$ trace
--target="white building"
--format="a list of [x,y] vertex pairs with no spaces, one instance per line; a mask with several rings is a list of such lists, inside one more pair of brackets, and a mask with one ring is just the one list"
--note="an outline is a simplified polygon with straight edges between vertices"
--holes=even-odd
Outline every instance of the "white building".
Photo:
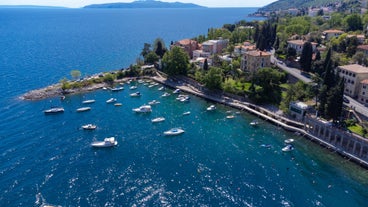
[[352,97],[358,97],[361,87],[361,82],[368,78],[368,68],[357,64],[351,64],[353,65],[349,65],[339,66],[338,69],[339,75],[345,79],[345,89],[344,93]]
[[295,119],[299,121],[301,121],[303,120],[305,115],[308,108],[308,105],[302,102],[291,102],[289,106],[289,114]]

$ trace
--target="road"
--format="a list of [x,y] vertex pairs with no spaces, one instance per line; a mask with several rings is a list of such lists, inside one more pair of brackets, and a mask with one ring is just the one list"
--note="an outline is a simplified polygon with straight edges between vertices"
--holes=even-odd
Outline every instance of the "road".
[[353,109],[360,114],[366,117],[368,117],[368,108],[358,102],[354,99],[350,97],[345,95],[346,98],[349,99],[350,103],[343,103]]
[[309,83],[314,82],[311,79],[301,74],[300,70],[295,68],[291,68],[287,66],[283,62],[278,60],[273,56],[271,56],[271,62],[274,62],[274,64],[289,74],[306,83]]
[[[271,58],[271,62],[272,62],[277,66],[286,72],[300,80],[306,83],[312,83],[313,81],[309,78],[301,74],[299,69],[287,67],[282,61],[280,61],[272,55]],[[350,103],[343,103],[353,109],[358,113],[368,118],[368,108],[363,105],[354,99],[348,96],[344,95],[345,97],[349,99]]]

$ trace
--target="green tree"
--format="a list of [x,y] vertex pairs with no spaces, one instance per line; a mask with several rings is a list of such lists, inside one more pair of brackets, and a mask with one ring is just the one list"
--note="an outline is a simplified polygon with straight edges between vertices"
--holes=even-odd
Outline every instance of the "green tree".
[[330,118],[334,120],[335,121],[339,120],[340,117],[342,112],[343,102],[344,84],[344,80],[342,79],[340,79],[338,84],[327,93],[327,100],[325,108],[325,112],[326,118]]
[[354,13],[349,15],[344,18],[344,22],[346,23],[346,30],[349,31],[363,30],[363,27],[362,20],[359,14]]
[[255,100],[258,101],[264,102],[279,103],[281,100],[281,89],[279,85],[282,79],[284,79],[285,74],[281,73],[274,69],[270,68],[262,68],[258,70],[257,71],[254,76],[252,82],[254,82],[257,86],[261,87],[256,91],[256,97],[260,97],[260,100]]
[[209,67],[207,57],[204,61],[203,69],[206,71],[207,71]]
[[63,85],[61,87],[63,91],[71,88],[70,82],[65,78],[64,78],[60,80],[60,83]]
[[145,63],[149,64],[153,64],[157,62],[157,60],[158,62],[160,57],[154,52],[152,51],[148,53],[145,57]]
[[222,70],[221,68],[214,67],[210,67],[209,71],[207,73],[204,78],[204,82],[206,87],[210,89],[221,89],[222,87],[222,81],[223,77]]
[[353,61],[360,65],[368,65],[368,59],[364,53],[362,52],[356,52],[354,56],[352,58]]
[[111,86],[114,82],[114,76],[112,74],[108,73],[104,75],[103,80],[104,82],[110,84]]
[[301,55],[300,60],[301,69],[306,72],[309,72],[311,69],[312,62],[313,48],[311,43],[309,42],[305,42],[303,46],[303,47]]
[[151,44],[147,43],[144,43],[144,48],[142,50],[141,55],[144,57],[151,52]]
[[154,47],[153,51],[161,58],[163,57],[167,50],[165,46],[165,45],[164,41],[160,38],[157,38],[154,43]]
[[189,59],[188,55],[182,48],[175,46],[170,50],[171,51],[165,53],[162,60],[163,71],[169,75],[186,75],[188,70],[189,64]]
[[81,76],[81,72],[78,70],[72,70],[71,73],[72,78],[75,80],[79,79]]
[[325,85],[323,85],[319,92],[318,100],[319,100],[318,110],[319,116],[320,116],[324,117],[325,113],[325,108],[327,101],[327,86]]

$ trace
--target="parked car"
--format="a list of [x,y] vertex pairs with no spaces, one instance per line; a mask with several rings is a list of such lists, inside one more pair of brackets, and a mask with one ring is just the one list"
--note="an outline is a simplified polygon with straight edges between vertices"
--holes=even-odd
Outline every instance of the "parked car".
[[343,97],[343,102],[348,103],[350,103],[349,99],[345,97]]

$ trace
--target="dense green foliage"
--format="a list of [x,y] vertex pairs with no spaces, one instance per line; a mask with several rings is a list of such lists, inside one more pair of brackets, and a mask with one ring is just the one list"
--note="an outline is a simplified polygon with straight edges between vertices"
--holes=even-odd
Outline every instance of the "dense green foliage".
[[173,75],[186,75],[189,68],[189,57],[187,53],[181,48],[176,46],[174,46],[170,51],[165,53],[163,57],[162,62],[163,71],[167,74],[172,76]]

